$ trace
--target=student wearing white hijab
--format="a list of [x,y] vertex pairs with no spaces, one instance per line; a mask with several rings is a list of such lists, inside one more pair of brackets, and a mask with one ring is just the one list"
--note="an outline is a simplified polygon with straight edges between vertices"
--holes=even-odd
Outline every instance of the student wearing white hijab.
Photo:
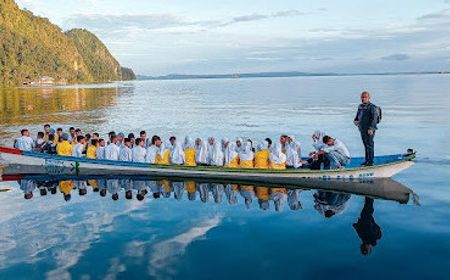
[[159,151],[156,155],[156,159],[155,163],[157,164],[166,165],[170,164],[170,157],[171,149],[170,151],[171,145],[171,144],[168,140],[160,145],[160,149]]
[[241,150],[239,153],[240,163],[239,167],[244,168],[253,168],[254,166],[254,161],[253,163],[254,157],[254,153],[252,149],[252,142],[248,140],[249,141],[244,142]]
[[315,150],[317,151],[321,150],[324,146],[326,146],[323,142],[323,137],[327,134],[323,131],[319,130],[315,130],[312,135],[312,136],[313,143],[312,144]]
[[269,157],[270,153],[269,146],[269,142],[266,140],[258,144],[255,155],[255,168],[262,169],[268,169],[269,167]]
[[242,148],[243,140],[242,138],[237,138],[235,144],[236,142],[236,152],[239,153]]
[[216,143],[214,137],[207,138],[208,139],[207,158],[208,165],[213,166],[223,166],[224,159],[224,155],[220,146],[219,143]]
[[282,151],[281,143],[275,143],[273,148],[269,156],[270,166],[271,169],[280,170],[286,169],[286,156]]
[[226,137],[222,141],[222,147],[224,154],[224,167],[231,168],[235,168],[239,167],[239,155],[236,151],[236,147],[235,143],[230,142]]
[[207,159],[208,153],[208,147],[207,143],[199,138],[197,138],[195,142],[195,148],[196,152],[195,156],[196,162],[198,165],[207,165],[208,163],[208,157]]
[[184,164],[185,160],[185,154],[183,149],[181,145],[175,139],[175,142],[171,145],[170,150],[170,162],[171,164],[180,165]]
[[294,137],[291,136],[286,144],[286,164],[288,168],[299,168],[302,166],[301,157],[301,148],[300,143],[296,142]]

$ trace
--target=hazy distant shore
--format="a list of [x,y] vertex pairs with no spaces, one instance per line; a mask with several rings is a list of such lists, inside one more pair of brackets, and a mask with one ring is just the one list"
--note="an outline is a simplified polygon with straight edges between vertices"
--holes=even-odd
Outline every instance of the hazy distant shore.
[[428,72],[396,72],[374,73],[319,73],[297,72],[263,72],[251,73],[229,74],[200,74],[196,75],[182,74],[173,74],[158,76],[137,75],[137,80],[179,80],[202,79],[229,79],[252,78],[266,78],[289,77],[300,77],[343,76],[383,76],[406,75],[427,75],[450,74],[450,71],[432,71]]

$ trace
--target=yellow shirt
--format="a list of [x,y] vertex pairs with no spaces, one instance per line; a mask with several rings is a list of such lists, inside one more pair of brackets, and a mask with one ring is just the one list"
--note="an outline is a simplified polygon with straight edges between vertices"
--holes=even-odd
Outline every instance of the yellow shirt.
[[238,155],[230,161],[230,163],[225,165],[225,167],[230,168],[238,168],[239,166],[239,155]]
[[166,165],[168,165],[169,164],[170,150],[166,150],[163,155],[163,157],[161,157],[160,153],[157,153],[156,157],[155,164]]
[[187,166],[196,166],[196,159],[195,161],[196,152],[195,148],[186,148],[184,152],[185,152],[185,161],[184,165]]
[[185,183],[185,187],[188,193],[195,193],[196,191],[196,185],[194,181],[189,181]]
[[268,201],[270,196],[269,192],[269,188],[267,187],[256,187],[255,190],[255,194],[257,198],[263,201]]
[[54,139],[53,143],[58,143],[59,142],[59,138],[58,134],[54,134]]
[[88,150],[87,148],[87,153],[86,157],[90,159],[96,159],[96,153],[97,147],[92,145],[89,145]]
[[253,160],[240,160],[239,167],[242,168],[251,168],[255,167],[253,165]]
[[280,164],[274,163],[271,162],[270,164],[270,168],[276,170],[285,170],[286,168],[286,167],[285,163]]
[[270,154],[269,150],[260,150],[255,153],[255,168],[262,169],[268,169],[269,167],[269,154]]
[[72,145],[67,141],[65,140],[63,141],[57,145],[56,150],[57,150],[57,154],[61,156],[72,156]]
[[60,181],[59,184],[59,188],[60,192],[66,195],[70,194],[74,187],[74,185],[73,181]]

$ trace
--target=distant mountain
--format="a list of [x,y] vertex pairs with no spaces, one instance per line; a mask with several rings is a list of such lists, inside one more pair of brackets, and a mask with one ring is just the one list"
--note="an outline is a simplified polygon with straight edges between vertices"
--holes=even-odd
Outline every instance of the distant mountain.
[[251,78],[266,78],[270,77],[274,78],[279,77],[309,77],[332,76],[348,76],[369,75],[373,75],[377,76],[382,75],[414,75],[437,74],[449,74],[449,72],[401,72],[369,73],[315,73],[291,71],[283,72],[264,72],[246,73],[224,74],[172,74],[161,76],[155,76],[137,75],[137,80],[176,80],[199,79],[228,79]]
[[0,85],[7,86],[13,86],[28,82],[37,81],[43,78],[47,81],[74,83],[104,82],[115,80],[121,80],[123,76],[134,77],[131,69],[124,70],[127,75],[123,75],[121,66],[104,45],[95,35],[86,30],[78,29],[71,30],[65,33],[57,26],[51,23],[48,19],[36,16],[29,11],[20,9],[13,0],[0,0]]

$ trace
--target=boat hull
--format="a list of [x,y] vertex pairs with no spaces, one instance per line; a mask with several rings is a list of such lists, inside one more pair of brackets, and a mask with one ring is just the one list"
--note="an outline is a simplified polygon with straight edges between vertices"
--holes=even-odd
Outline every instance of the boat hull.
[[295,184],[297,180],[318,178],[328,180],[349,180],[369,178],[389,178],[413,165],[412,157],[406,157],[397,161],[370,167],[362,167],[350,168],[342,170],[309,170],[305,169],[280,171],[270,170],[246,169],[230,169],[214,167],[157,166],[146,164],[127,163],[114,161],[82,159],[78,158],[54,156],[27,152],[22,152],[14,149],[0,148],[0,155],[1,159],[6,165],[3,170],[3,174],[34,174],[99,175],[126,175],[163,176],[177,178],[210,179],[219,180],[234,179],[244,181],[279,184]]

